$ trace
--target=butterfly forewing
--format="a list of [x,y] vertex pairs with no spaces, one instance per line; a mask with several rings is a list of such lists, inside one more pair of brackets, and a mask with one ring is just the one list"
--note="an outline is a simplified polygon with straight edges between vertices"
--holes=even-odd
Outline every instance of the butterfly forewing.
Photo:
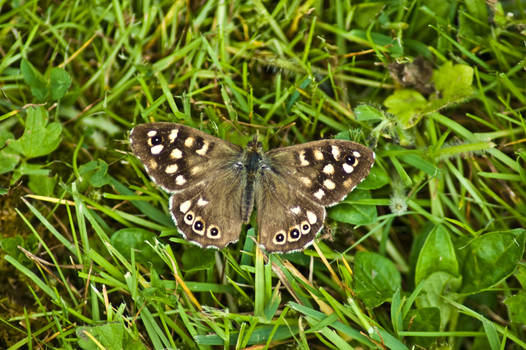
[[173,123],[152,123],[137,125],[130,133],[131,146],[134,153],[146,167],[148,173],[156,183],[169,192],[176,192],[192,186],[202,181],[206,178],[210,170],[226,164],[236,158],[242,150],[239,146],[234,145],[193,128]]

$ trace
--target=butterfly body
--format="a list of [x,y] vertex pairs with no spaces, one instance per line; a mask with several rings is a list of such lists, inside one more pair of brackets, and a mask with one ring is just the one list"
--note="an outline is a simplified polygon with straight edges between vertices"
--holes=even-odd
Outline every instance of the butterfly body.
[[257,208],[258,243],[269,252],[286,252],[300,250],[311,244],[322,227],[326,215],[325,207],[336,204],[362,180],[366,177],[374,161],[374,153],[369,148],[350,141],[338,140],[322,140],[263,152],[261,145],[255,138],[244,149],[190,127],[173,123],[153,123],[136,126],[130,133],[132,150],[143,163],[152,179],[172,195],[170,199],[170,213],[179,230],[187,239],[204,247],[222,248],[238,239],[243,223],[249,223],[253,208]]

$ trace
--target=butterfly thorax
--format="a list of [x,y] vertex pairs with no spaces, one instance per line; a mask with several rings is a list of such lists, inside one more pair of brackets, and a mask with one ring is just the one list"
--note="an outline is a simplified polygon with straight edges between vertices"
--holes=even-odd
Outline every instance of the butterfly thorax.
[[245,188],[243,192],[243,197],[241,207],[241,215],[244,223],[248,223],[254,206],[254,187],[258,173],[264,168],[262,146],[255,136],[254,139],[247,144],[247,149],[243,152],[242,165],[245,175],[246,175]]

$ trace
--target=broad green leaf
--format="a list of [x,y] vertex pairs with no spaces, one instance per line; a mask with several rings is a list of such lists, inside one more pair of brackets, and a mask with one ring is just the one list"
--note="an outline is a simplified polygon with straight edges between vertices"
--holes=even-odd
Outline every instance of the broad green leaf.
[[26,59],[22,59],[20,67],[23,76],[26,83],[30,88],[33,95],[38,101],[42,101],[46,99],[48,93],[47,84],[45,79],[41,73],[28,61]]
[[[123,324],[115,322],[101,325],[89,327],[78,327],[76,330],[77,337],[79,338],[78,343],[79,347],[85,350],[100,350],[101,346],[105,349],[119,349],[140,350],[147,349],[141,342],[130,337]],[[92,338],[97,339],[97,344],[92,339]]]
[[365,190],[355,190],[349,194],[343,202],[334,207],[329,209],[328,213],[329,217],[337,221],[357,225],[363,225],[370,224],[376,221],[377,217],[377,211],[374,205],[351,204],[346,202],[357,201],[361,199],[368,199],[372,198],[370,192]]
[[513,273],[523,256],[526,236],[524,229],[514,229],[516,230],[494,232],[485,234],[475,239],[466,247],[467,251],[462,273],[464,278],[462,292],[467,293],[475,293],[491,287],[495,285]]
[[459,266],[452,241],[449,233],[444,226],[438,225],[428,235],[419,255],[415,272],[415,285],[418,285],[421,281],[425,279],[434,272],[442,271],[454,276],[459,276]]
[[359,186],[359,189],[366,190],[371,190],[380,188],[384,186],[390,182],[389,176],[386,172],[382,167],[373,165],[369,174]]
[[373,308],[378,306],[391,299],[396,290],[401,288],[401,277],[399,272],[390,260],[378,254],[370,252],[358,252],[355,257],[354,264],[354,275],[353,286],[357,296],[363,301],[368,308]]
[[392,95],[391,95],[385,99],[384,104],[387,108],[388,112],[396,116],[399,123],[405,129],[409,128],[415,125],[420,119],[422,117],[427,105],[427,100],[417,91],[409,89],[396,90]]
[[381,110],[370,105],[363,104],[358,106],[354,109],[354,112],[356,116],[356,120],[361,121],[378,121],[382,120],[386,118]]
[[20,160],[20,156],[18,154],[10,152],[8,149],[2,149],[4,150],[0,150],[0,174],[2,174],[13,171]]
[[157,235],[147,230],[136,228],[124,228],[113,233],[111,240],[112,245],[125,257],[129,260],[131,256],[131,249],[135,249],[135,261],[147,266],[152,265],[157,270],[162,270],[165,265],[162,259],[148,243],[154,244]]
[[525,309],[526,301],[526,293],[523,289],[516,294],[512,296],[505,299],[504,302],[508,309],[509,316],[511,321],[518,324],[525,325],[526,323],[526,307]]
[[[425,307],[417,309],[410,310],[404,321],[404,326],[406,331],[417,331],[421,332],[432,331],[440,331],[440,310],[435,307]],[[426,349],[430,347],[437,339],[430,337],[410,337],[410,343]]]
[[11,143],[10,142],[10,147],[27,158],[34,158],[49,154],[55,150],[59,145],[61,141],[61,137],[62,127],[60,123],[56,122],[48,124],[48,113],[44,108],[40,107],[36,108],[28,108],[24,133],[19,139]]
[[443,299],[442,296],[447,296],[452,297],[452,293],[458,290],[461,285],[461,277],[457,277],[446,272],[435,272],[429,275],[424,281],[421,293],[416,299],[416,304],[419,308],[430,307],[435,307],[440,310],[441,320],[440,330],[444,329],[450,318],[452,310],[452,306]]
[[50,89],[52,100],[59,100],[64,96],[71,85],[72,81],[70,76],[64,69],[58,68],[52,68],[50,72],[49,91]]
[[108,166],[103,160],[99,159],[84,164],[79,167],[79,173],[81,177],[81,182],[84,183],[86,182],[93,186],[97,188],[107,184],[111,182],[111,177],[107,174]]
[[215,251],[212,249],[203,249],[199,247],[195,246],[191,246],[185,250],[182,256],[183,271],[189,272],[203,270],[207,270],[211,268],[215,265]]
[[442,65],[439,69],[434,72],[433,78],[436,89],[441,92],[441,99],[446,100],[456,100],[464,98],[472,94],[473,90],[472,88],[473,76],[474,75],[473,70],[470,66],[461,64],[453,64],[450,60]]
[[55,186],[57,181],[56,177],[54,177],[47,175],[39,175],[35,174],[29,176],[29,180],[28,185],[32,192],[39,195],[48,196],[53,196]]

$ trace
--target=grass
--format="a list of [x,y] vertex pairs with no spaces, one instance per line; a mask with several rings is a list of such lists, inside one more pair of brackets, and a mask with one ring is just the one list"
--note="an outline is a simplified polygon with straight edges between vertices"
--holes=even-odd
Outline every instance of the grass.
[[[446,349],[526,349],[526,270],[524,266],[526,176],[525,127],[526,92],[525,5],[523,1],[407,2],[285,1],[160,1],[139,2],[0,2],[0,252],[0,347],[10,349],[57,348],[110,349],[215,348]],[[180,238],[168,214],[168,195],[151,183],[129,148],[128,133],[135,124],[154,121],[173,121],[196,127],[241,146],[257,133],[267,149],[322,138],[347,137],[374,148],[378,158],[369,177],[340,204],[330,209],[322,238],[304,252],[283,255],[267,254],[254,246],[254,229],[244,229],[238,243],[220,251],[199,249]]]

